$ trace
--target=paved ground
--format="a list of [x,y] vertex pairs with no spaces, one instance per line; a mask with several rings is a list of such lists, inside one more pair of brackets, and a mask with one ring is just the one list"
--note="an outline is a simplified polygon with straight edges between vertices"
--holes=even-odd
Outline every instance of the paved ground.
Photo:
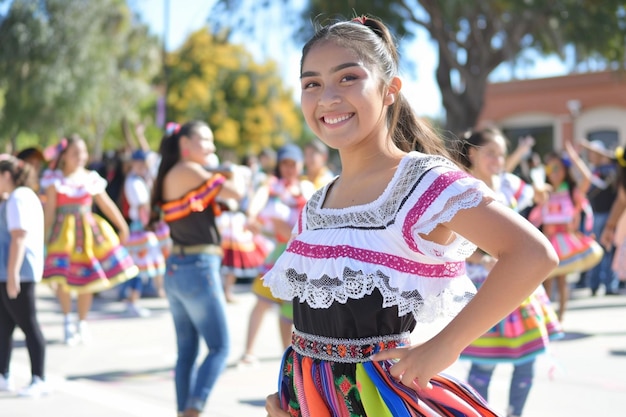
[[[42,287],[39,291],[40,320],[48,342],[47,371],[53,393],[41,399],[24,399],[5,393],[0,394],[0,417],[145,417],[175,417],[175,401],[172,377],[172,365],[175,359],[174,331],[165,299],[142,299],[141,304],[152,311],[152,317],[141,319],[125,317],[122,304],[114,300],[114,293],[103,294],[96,302],[90,321],[93,343],[70,348],[62,344],[62,320],[56,302],[47,289]],[[588,290],[576,290],[571,300],[564,325],[567,331],[567,338],[553,345],[552,354],[538,360],[536,381],[527,404],[525,417],[594,416],[626,416],[626,295],[590,297]],[[265,417],[263,406],[265,396],[275,390],[278,365],[281,353],[276,312],[269,313],[263,325],[261,339],[258,344],[259,365],[252,369],[237,369],[235,363],[242,353],[248,316],[254,301],[247,284],[237,284],[238,302],[228,306],[233,345],[228,368],[219,381],[203,415],[215,417],[238,416]],[[26,384],[29,378],[29,363],[22,333],[18,332],[11,368],[18,386]],[[511,367],[502,366],[496,370],[490,394],[493,406],[499,410],[505,409]],[[460,361],[447,371],[460,378],[465,378],[468,364]],[[423,337],[434,330],[422,330]]]

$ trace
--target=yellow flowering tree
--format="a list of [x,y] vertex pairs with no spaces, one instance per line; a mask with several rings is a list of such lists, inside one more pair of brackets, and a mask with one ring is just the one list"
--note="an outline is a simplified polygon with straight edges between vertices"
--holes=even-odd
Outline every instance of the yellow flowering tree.
[[300,110],[294,102],[292,91],[284,86],[275,62],[257,63],[244,46],[228,43],[227,37],[211,33],[206,27],[191,34],[181,48],[166,55],[167,73],[167,118],[172,121],[203,120],[209,123],[213,130],[217,144],[234,150],[239,153],[248,152],[257,152],[264,147],[276,147],[288,140],[300,142],[305,134]]

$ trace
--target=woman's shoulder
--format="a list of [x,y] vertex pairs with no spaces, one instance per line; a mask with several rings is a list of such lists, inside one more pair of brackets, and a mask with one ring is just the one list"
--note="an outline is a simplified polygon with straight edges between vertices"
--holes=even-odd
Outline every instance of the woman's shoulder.
[[421,171],[427,171],[436,167],[441,167],[447,170],[451,169],[454,170],[461,170],[460,166],[458,165],[450,159],[442,155],[428,154],[416,151],[413,151],[406,154],[403,159],[404,167],[410,169],[417,169]]
[[172,168],[167,174],[164,180],[164,197],[166,201],[178,200],[192,193],[200,192],[206,188],[213,188],[222,184],[225,180],[224,175],[212,173],[204,169],[201,165],[190,163],[179,163]]

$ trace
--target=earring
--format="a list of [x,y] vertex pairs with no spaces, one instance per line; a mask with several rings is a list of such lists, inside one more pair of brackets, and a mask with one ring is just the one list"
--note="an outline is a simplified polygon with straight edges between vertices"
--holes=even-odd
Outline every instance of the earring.
[[183,148],[181,151],[181,156],[185,158],[187,158],[190,154],[189,150],[187,148]]

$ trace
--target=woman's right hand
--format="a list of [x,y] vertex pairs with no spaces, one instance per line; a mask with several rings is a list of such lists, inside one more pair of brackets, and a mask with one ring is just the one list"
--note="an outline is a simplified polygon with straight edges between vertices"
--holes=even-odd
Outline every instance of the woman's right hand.
[[267,412],[267,417],[290,417],[289,413],[281,409],[280,404],[278,393],[270,394],[266,399],[266,403],[265,408]]

